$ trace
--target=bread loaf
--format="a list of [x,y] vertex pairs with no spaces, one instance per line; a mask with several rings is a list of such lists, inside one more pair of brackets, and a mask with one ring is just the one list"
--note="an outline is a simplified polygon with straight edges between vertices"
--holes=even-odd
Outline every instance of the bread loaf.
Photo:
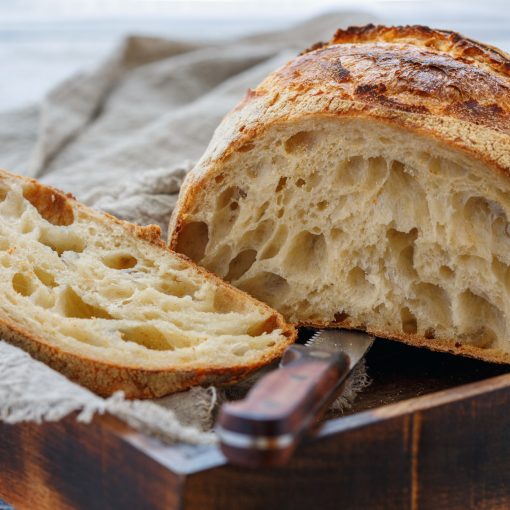
[[278,357],[295,336],[295,330],[286,324],[278,313],[198,267],[186,258],[169,251],[161,240],[159,226],[139,227],[96,212],[76,202],[72,197],[33,181],[0,170],[0,338],[14,343],[74,380],[105,396],[122,389],[128,397],[155,397],[188,388],[193,385],[231,383]]
[[451,32],[420,27],[375,27],[371,25],[338,31],[330,42],[316,45],[269,76],[223,120],[203,157],[188,177],[170,225],[170,245],[233,284],[278,309],[290,322],[317,326],[357,328],[415,345],[506,363],[510,360],[510,62],[505,53]]

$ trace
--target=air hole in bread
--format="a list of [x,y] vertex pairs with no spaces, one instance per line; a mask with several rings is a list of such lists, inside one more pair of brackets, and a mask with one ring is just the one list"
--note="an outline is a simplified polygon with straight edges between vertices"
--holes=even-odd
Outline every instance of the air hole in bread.
[[504,315],[502,311],[483,297],[467,289],[458,297],[458,307],[457,311],[460,324],[461,338],[478,347],[485,348],[490,347],[497,337],[494,330],[502,329],[504,325]]
[[218,210],[214,218],[212,229],[215,234],[221,236],[227,235],[235,223],[240,213],[240,207],[239,202],[247,197],[246,192],[237,186],[232,186],[225,189],[218,197],[216,201]]
[[324,259],[327,255],[327,245],[323,234],[316,235],[306,231],[303,231],[296,236],[292,242],[291,246],[286,256],[285,264],[289,266],[294,267],[296,271],[306,271],[317,268],[320,261]]
[[189,256],[191,259],[196,260],[203,258],[209,240],[208,225],[204,222],[192,222],[183,224],[178,240],[176,250]]
[[495,332],[492,328],[485,326],[481,326],[477,329],[468,331],[459,335],[459,339],[461,339],[464,343],[474,345],[481,348],[490,348],[497,340],[497,336]]
[[413,261],[414,259],[414,245],[412,244],[402,250],[398,259],[397,266],[398,270],[399,270],[409,278],[417,277],[417,273],[414,267]]
[[277,185],[275,189],[275,192],[278,193],[283,190],[286,185],[287,179],[287,177],[281,177],[279,180]]
[[327,200],[323,200],[317,203],[317,208],[319,211],[323,211],[324,210],[328,207],[329,203]]
[[254,218],[255,222],[259,222],[263,216],[267,213],[267,209],[269,204],[269,202],[267,201],[263,203],[253,215],[253,220]]
[[493,257],[491,265],[491,269],[493,273],[499,281],[507,283],[506,282],[506,280],[509,267],[503,262],[496,257]]
[[0,202],[3,202],[6,198],[9,191],[9,189],[4,183],[0,181]]
[[39,242],[47,246],[57,253],[60,258],[63,252],[68,251],[79,253],[83,252],[86,246],[85,240],[77,235],[76,233],[72,232],[63,231],[55,229],[42,229],[40,233]]
[[115,252],[117,253],[111,253],[107,255],[102,258],[102,262],[108,267],[113,269],[120,270],[132,268],[137,265],[138,261],[135,257],[127,253]]
[[350,315],[343,311],[341,311],[334,314],[334,321],[338,323],[341,323],[345,321],[350,318]]
[[510,294],[510,266],[501,262],[496,258],[494,258],[492,266],[494,271],[496,265],[500,268],[500,272],[496,274],[505,287],[507,292]]
[[441,159],[439,158],[432,158],[428,164],[428,168],[431,173],[437,175],[441,175],[442,171],[442,166]]
[[19,294],[26,297],[30,296],[34,292],[35,288],[30,278],[26,275],[18,272],[13,275],[12,280],[12,285],[14,290]]
[[74,223],[74,216],[73,207],[69,204],[69,199],[60,193],[37,184],[32,185],[26,185],[23,190],[23,197],[27,200],[36,208],[42,218],[54,225],[63,226],[68,226]]
[[168,277],[165,277],[156,287],[157,290],[167,295],[171,295],[177,297],[192,296],[199,290],[199,286],[195,284],[187,279],[179,279],[177,276],[176,279],[172,280]]
[[367,166],[367,170],[364,183],[364,189],[370,190],[375,188],[381,185],[384,180],[389,174],[388,163],[385,158],[381,157],[372,157],[368,159]]
[[441,286],[426,282],[421,282],[413,284],[412,288],[417,300],[423,308],[425,317],[434,317],[435,322],[445,328],[450,327],[452,321],[451,314],[451,304],[449,296]]
[[217,267],[216,274],[224,278],[224,277],[228,271],[228,267],[230,262],[234,255],[231,246],[227,244],[220,247],[215,251],[214,255],[211,259],[211,263]]
[[223,208],[227,206],[233,202],[239,202],[240,199],[246,198],[247,194],[240,188],[236,186],[233,186],[228,188],[220,194],[217,200],[217,205],[219,209]]
[[279,253],[283,246],[286,241],[288,234],[288,229],[284,224],[280,224],[276,230],[273,236],[261,249],[259,259],[261,260],[270,259],[274,257]]
[[296,186],[300,188],[304,186],[306,183],[306,181],[302,178],[298,178],[296,181]]
[[224,207],[226,208],[219,209],[214,218],[211,230],[214,234],[221,237],[227,235],[231,230],[235,224],[239,216],[240,210],[237,203],[233,207],[229,207],[234,203],[231,203],[230,206]]
[[350,289],[352,293],[360,296],[364,294],[371,294],[374,288],[374,287],[367,279],[367,275],[365,271],[359,266],[354,266],[348,273],[346,278],[346,282]]
[[247,332],[250,336],[257,337],[265,333],[269,334],[277,328],[277,322],[275,317],[272,317],[260,324],[257,324],[249,328]]
[[100,288],[101,294],[103,297],[111,301],[117,301],[121,300],[123,304],[127,302],[122,300],[127,300],[133,296],[135,292],[135,288],[124,282],[111,282],[106,284]]
[[230,204],[230,203],[233,199],[234,196],[239,188],[235,187],[230,187],[226,189],[218,196],[216,204],[219,209],[223,208]]
[[455,273],[449,266],[443,265],[439,267],[439,274],[443,279],[448,280],[452,279],[455,275]]
[[501,205],[494,201],[478,196],[471,196],[465,203],[463,213],[466,223],[466,229],[473,238],[478,237],[478,242],[490,242],[490,234],[491,232],[497,236],[502,234],[506,229],[508,225],[508,219]]
[[229,264],[229,270],[225,278],[229,281],[233,281],[236,280],[250,269],[256,259],[257,251],[252,249],[244,250],[237,255]]
[[97,331],[90,330],[81,323],[77,324],[74,322],[67,322],[61,324],[59,328],[60,332],[65,335],[85,344],[91,345],[99,347],[105,347],[109,345],[108,339],[105,339],[98,335]]
[[287,139],[284,143],[284,147],[286,152],[290,154],[295,154],[293,153],[309,150],[313,147],[315,140],[315,133],[307,131],[300,131]]
[[273,220],[268,219],[260,222],[256,227],[256,228],[245,233],[241,239],[241,245],[247,245],[257,247],[257,248],[261,246],[266,242],[273,232],[275,223]]
[[133,342],[152,350],[174,350],[174,347],[163,333],[155,327],[151,325],[144,325],[126,328],[120,330],[121,337],[124,341]]
[[10,245],[8,239],[7,239],[4,237],[0,237],[0,251],[4,251],[9,249]]
[[427,328],[424,333],[424,337],[427,339],[434,339],[435,337],[435,329],[433,328]]
[[401,322],[403,332],[409,334],[416,334],[418,329],[417,320],[415,315],[410,311],[408,307],[403,307],[400,312]]
[[284,300],[289,291],[290,286],[286,279],[279,275],[272,272],[262,271],[253,277],[245,279],[240,279],[236,286],[252,295],[257,295],[263,301],[273,306],[273,303],[278,299]]
[[409,279],[413,279],[418,275],[414,267],[414,243],[419,233],[415,227],[408,232],[401,232],[395,229],[391,228],[387,230],[387,241],[389,249],[395,254],[396,267],[400,271]]
[[500,215],[493,219],[492,226],[492,230],[494,237],[498,238],[503,236],[508,237],[510,236],[510,224],[507,222],[506,215]]
[[103,308],[86,303],[71,287],[66,287],[60,296],[61,313],[66,317],[88,319],[95,318],[112,319],[113,317]]
[[41,282],[44,285],[52,288],[57,286],[58,285],[55,280],[54,276],[49,272],[45,270],[40,267],[34,267],[34,272],[37,277]]
[[479,274],[484,273],[488,269],[488,265],[486,260],[482,257],[475,255],[460,255],[458,258],[458,262],[460,262],[466,271],[474,274],[478,273]]
[[215,292],[214,296],[213,305],[214,311],[218,313],[222,313],[241,312],[245,310],[246,304],[237,297],[234,293],[234,291],[228,288],[218,288]]
[[33,232],[36,227],[35,221],[30,216],[24,215],[23,216],[21,222],[21,226],[20,230],[22,234],[27,234]]
[[407,247],[413,244],[416,239],[418,234],[418,229],[414,228],[408,232],[401,232],[393,228],[389,228],[387,232],[388,246],[397,252],[400,252]]
[[341,242],[342,240],[346,238],[347,234],[346,233],[343,229],[335,227],[330,230],[330,234],[329,236],[331,241],[335,243]]
[[321,176],[319,172],[312,172],[308,175],[305,189],[309,192],[315,190],[317,186],[319,186],[321,180]]
[[336,177],[336,184],[342,186],[343,189],[350,189],[359,184],[362,173],[365,168],[365,161],[363,157],[359,156],[354,156],[349,159],[340,161],[337,168]]

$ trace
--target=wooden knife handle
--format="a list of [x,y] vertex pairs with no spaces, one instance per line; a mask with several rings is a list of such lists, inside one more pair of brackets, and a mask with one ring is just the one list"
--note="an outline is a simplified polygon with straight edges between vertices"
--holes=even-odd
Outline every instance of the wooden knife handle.
[[349,356],[339,351],[330,351],[297,345],[293,345],[287,349],[282,360],[282,367],[271,372],[256,383],[244,400],[224,404],[220,411],[216,427],[222,451],[232,463],[249,466],[272,466],[284,464],[288,460],[303,436],[320,418],[343,385],[350,370]]

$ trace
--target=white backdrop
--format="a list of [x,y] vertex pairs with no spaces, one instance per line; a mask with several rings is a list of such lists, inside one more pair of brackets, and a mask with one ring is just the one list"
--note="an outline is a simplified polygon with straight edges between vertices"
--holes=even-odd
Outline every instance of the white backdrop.
[[[360,10],[375,14],[383,23],[404,24],[421,24],[458,30],[470,37],[480,39],[510,51],[510,12],[508,0],[471,1],[361,0],[354,1],[330,0],[0,0],[0,68],[2,72],[0,83],[0,110],[16,108],[37,100],[52,86],[80,68],[92,66],[111,50],[116,41],[128,33],[152,34],[182,39],[201,37],[211,40],[239,35],[248,32],[259,32],[285,26],[311,16],[334,10]],[[332,34],[324,34],[325,39]]]

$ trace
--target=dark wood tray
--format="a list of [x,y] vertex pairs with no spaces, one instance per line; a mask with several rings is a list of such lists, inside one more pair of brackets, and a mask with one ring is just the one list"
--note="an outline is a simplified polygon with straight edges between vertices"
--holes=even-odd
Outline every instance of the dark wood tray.
[[57,423],[12,425],[0,424],[0,495],[18,510],[99,509],[253,509],[257,508],[352,509],[510,509],[510,368],[422,350],[391,342],[378,340],[366,358],[373,384],[357,400],[347,416],[327,419],[314,436],[305,443],[285,468],[260,470],[242,469],[227,464],[216,447],[194,447],[180,444],[169,446],[140,434],[113,417],[97,417],[91,425],[80,424],[71,416]]

